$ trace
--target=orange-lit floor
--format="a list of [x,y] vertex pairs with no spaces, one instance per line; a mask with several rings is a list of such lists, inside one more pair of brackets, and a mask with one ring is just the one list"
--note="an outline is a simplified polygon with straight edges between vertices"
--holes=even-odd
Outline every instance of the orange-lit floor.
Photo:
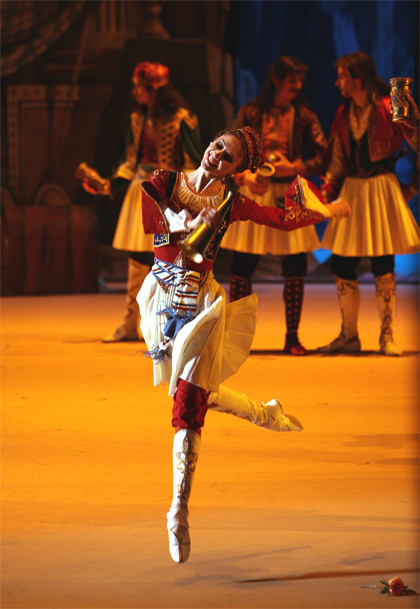
[[[301,608],[330,608],[419,607],[419,596],[393,599],[370,587],[396,574],[419,593],[418,514],[418,380],[419,364],[418,291],[416,285],[399,285],[395,337],[405,352],[402,358],[386,358],[377,354],[379,326],[372,284],[363,284],[360,332],[364,350],[361,355],[292,357],[282,355],[284,319],[280,286],[259,284],[258,326],[251,357],[227,385],[256,398],[280,397],[286,411],[296,415],[305,426],[305,432],[276,434],[224,414],[208,413],[190,506],[192,549],[189,562],[179,565],[172,562],[167,547],[165,516],[171,497],[171,403],[165,387],[152,388],[151,362],[141,355],[142,344],[104,344],[99,340],[120,322],[124,294],[2,298],[2,608],[105,608]],[[337,336],[340,322],[334,285],[309,284],[307,288],[300,337],[310,350]]]

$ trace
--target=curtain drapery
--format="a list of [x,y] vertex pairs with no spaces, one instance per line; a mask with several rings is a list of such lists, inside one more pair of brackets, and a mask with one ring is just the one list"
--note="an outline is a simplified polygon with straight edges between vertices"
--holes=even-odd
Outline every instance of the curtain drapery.
[[2,76],[10,75],[29,64],[42,54],[65,33],[79,14],[86,0],[1,0],[1,68]]

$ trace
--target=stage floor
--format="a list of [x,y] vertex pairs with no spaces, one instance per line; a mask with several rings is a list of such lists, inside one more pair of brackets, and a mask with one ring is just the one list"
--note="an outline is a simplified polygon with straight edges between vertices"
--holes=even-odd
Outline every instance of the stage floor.
[[[280,398],[285,410],[302,420],[304,433],[273,433],[222,413],[208,412],[190,507],[192,550],[187,564],[173,564],[167,548],[166,514],[171,498],[171,402],[166,387],[152,388],[152,363],[142,355],[143,343],[102,344],[100,338],[119,325],[125,294],[13,297],[2,298],[2,608],[36,609],[221,608],[324,608],[419,607],[419,595],[393,599],[379,594],[380,581],[397,575],[419,593],[419,509],[418,478],[419,350],[418,285],[398,285],[395,339],[405,352],[401,358],[388,358],[378,355],[379,323],[372,284],[363,284],[360,329],[363,352],[357,355],[291,357],[284,355],[284,308],[280,285],[256,284],[259,300],[257,329],[251,357],[227,385],[254,398]],[[307,284],[300,336],[307,349],[314,349],[339,335],[340,317],[334,286],[330,284]]]

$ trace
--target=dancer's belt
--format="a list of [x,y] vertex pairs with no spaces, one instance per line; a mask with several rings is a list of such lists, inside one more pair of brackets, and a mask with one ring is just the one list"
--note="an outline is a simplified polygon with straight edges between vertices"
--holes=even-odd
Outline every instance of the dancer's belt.
[[[188,233],[184,232],[176,232],[168,234],[156,234],[154,237],[154,249],[156,258],[162,262],[173,263],[180,254],[180,250],[177,244],[180,240],[184,239]],[[185,256],[183,263],[185,266],[184,270],[193,270],[199,272],[200,274],[207,273],[213,269],[213,262],[209,260],[205,259],[202,263],[198,264],[189,258]]]
[[174,286],[178,287],[190,280],[188,279],[194,277],[194,282],[200,287],[204,284],[210,272],[201,272],[191,269],[178,266],[172,263],[155,258],[154,264],[151,271],[155,278],[161,285],[162,287],[167,286]]

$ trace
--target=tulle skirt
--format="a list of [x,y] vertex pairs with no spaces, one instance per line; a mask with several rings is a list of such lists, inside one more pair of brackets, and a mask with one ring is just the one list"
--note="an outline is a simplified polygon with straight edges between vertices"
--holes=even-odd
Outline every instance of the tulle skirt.
[[335,254],[346,256],[365,257],[412,253],[419,252],[419,227],[403,196],[397,179],[394,174],[390,173],[363,179],[347,177],[339,195],[349,202],[352,212],[349,218],[338,220],[330,219],[322,241],[322,247],[331,251]]
[[[231,303],[227,304],[225,291],[210,273],[206,281],[200,288],[198,298],[198,315],[180,330],[173,340],[171,358],[159,363],[153,362],[154,386],[169,383],[169,396],[174,394],[178,377],[208,391],[217,392],[220,384],[227,378],[236,372],[248,357],[255,331],[257,298],[255,294]],[[146,278],[137,297],[141,316],[141,329],[148,349],[152,350],[164,339],[163,330],[167,319],[166,315],[158,315],[158,312],[170,306],[173,298],[173,289],[163,288],[151,272]]]
[[[315,251],[321,247],[315,227],[311,226],[300,228],[290,232],[280,230],[262,225],[258,225],[250,221],[238,221],[230,225],[222,241],[221,246],[223,248],[245,253],[283,255]],[[243,187],[239,190],[243,195],[255,201],[260,205],[277,207],[277,199],[283,199],[289,184],[272,184],[264,195],[254,195],[247,187]]]
[[131,252],[140,251],[144,251],[153,252],[153,246],[154,236],[150,234],[145,234],[142,222],[142,199],[141,186],[142,182],[150,177],[150,173],[140,168],[131,182],[124,199],[121,209],[112,245],[115,249],[124,250]]

